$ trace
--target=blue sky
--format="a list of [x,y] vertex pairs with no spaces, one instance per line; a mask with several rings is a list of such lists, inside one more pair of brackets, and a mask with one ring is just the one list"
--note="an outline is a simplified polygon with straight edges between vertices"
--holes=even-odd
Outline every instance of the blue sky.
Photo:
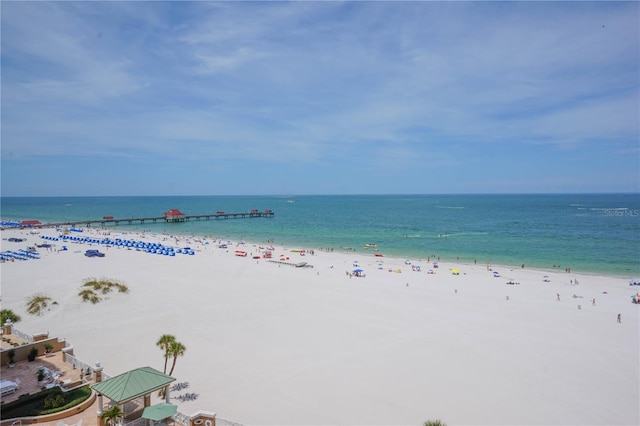
[[185,195],[576,192],[640,192],[640,4],[636,2],[192,2],[1,2],[1,189],[4,196],[61,195]]

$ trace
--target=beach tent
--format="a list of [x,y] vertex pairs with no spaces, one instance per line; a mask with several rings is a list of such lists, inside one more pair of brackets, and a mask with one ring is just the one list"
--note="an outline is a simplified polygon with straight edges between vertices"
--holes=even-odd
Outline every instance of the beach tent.
[[500,277],[500,273],[497,271],[493,271],[493,276],[496,277]]

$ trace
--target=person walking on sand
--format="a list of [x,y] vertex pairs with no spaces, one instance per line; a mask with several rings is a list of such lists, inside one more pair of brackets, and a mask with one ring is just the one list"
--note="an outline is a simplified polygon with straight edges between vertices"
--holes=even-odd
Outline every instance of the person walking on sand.
[[620,323],[621,323],[621,316],[620,312],[617,316],[617,322]]
[[561,294],[557,293],[557,301],[560,301],[560,295]]

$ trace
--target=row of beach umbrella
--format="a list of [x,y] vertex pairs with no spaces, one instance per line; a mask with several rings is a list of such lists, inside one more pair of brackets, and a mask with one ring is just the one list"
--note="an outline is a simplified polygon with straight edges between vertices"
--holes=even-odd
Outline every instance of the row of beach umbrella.
[[40,257],[39,253],[35,251],[21,249],[17,251],[7,251],[0,253],[0,259],[6,261],[16,260],[20,260],[39,259]]
[[11,221],[2,220],[1,222],[0,220],[0,226],[3,227],[17,227],[21,226],[21,222]]
[[175,256],[175,254],[180,254],[195,255],[195,251],[188,247],[175,249],[172,247],[165,246],[160,243],[117,238],[114,241],[108,238],[102,239],[98,239],[91,237],[82,237],[67,235],[62,235],[58,237],[54,237],[42,235],[41,238],[54,241],[63,241],[103,245],[107,247],[113,247],[133,249],[146,252],[146,253],[166,255],[171,256]]

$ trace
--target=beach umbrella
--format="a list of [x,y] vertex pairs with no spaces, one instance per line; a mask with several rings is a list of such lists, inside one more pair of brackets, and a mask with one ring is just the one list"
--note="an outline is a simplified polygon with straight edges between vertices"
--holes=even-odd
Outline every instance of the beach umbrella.
[[356,273],[360,273],[364,271],[361,269],[354,269],[353,272]]
[[172,404],[166,403],[160,403],[145,408],[142,414],[142,418],[149,419],[155,421],[159,421],[167,418],[177,413],[177,406]]

